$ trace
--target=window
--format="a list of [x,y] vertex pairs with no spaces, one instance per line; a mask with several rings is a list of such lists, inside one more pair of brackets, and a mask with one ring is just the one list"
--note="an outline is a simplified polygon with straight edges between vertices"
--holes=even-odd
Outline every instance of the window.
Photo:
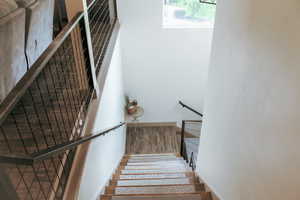
[[213,28],[215,15],[216,6],[210,2],[211,3],[200,3],[199,0],[164,0],[163,17],[163,27],[168,28]]

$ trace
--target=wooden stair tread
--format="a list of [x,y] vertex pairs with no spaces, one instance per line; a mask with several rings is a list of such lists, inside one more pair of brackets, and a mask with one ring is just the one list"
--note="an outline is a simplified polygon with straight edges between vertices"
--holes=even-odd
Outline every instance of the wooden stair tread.
[[127,157],[127,159],[136,160],[152,159],[171,159],[178,158],[177,156],[173,155],[165,155],[163,156],[145,156],[131,157]]
[[181,178],[185,177],[190,176],[193,174],[191,173],[162,173],[158,174],[138,174],[128,175],[130,174],[126,175],[121,175],[119,176],[120,180],[125,179],[143,179],[160,178]]
[[184,168],[182,169],[186,168],[186,165],[182,163],[178,163],[180,164],[173,164],[157,165],[132,165],[134,166],[130,165],[124,166],[123,170],[133,170],[150,169],[168,169],[173,168],[174,170],[174,168],[178,169],[179,168]]
[[150,162],[141,162],[125,163],[121,163],[120,167],[121,166],[154,166],[169,165],[182,164],[186,164],[186,162],[182,160],[178,160],[174,161],[167,161],[169,162],[164,161]]
[[161,153],[157,154],[127,154],[123,157],[144,157],[148,156],[146,157],[157,156],[178,156],[178,154],[174,153]]
[[128,181],[143,180],[145,181],[150,180],[150,181],[153,180],[166,180],[173,179],[171,180],[178,179],[183,179],[188,178],[194,180],[198,180],[195,176],[191,175],[188,175],[183,177],[165,178],[142,178],[138,179],[140,178],[132,179],[123,179],[113,178],[111,179],[111,183],[115,183],[119,181]]
[[103,195],[101,199],[102,200],[211,200],[211,196],[209,192],[199,192],[201,193],[189,194],[185,194],[167,195],[163,194],[159,195],[154,195],[132,196],[128,196],[108,195]]
[[151,158],[135,159],[131,159],[133,158],[127,159],[128,164],[129,163],[133,163],[142,162],[152,162],[163,161],[167,162],[165,161],[174,161],[183,160],[182,158],[174,157],[175,158],[171,157],[169,158]]
[[205,192],[205,187],[203,183],[201,183],[195,174],[183,159],[176,154],[143,154],[141,155],[128,155],[124,156],[116,172],[110,181],[110,185],[106,187],[105,194],[101,196],[101,200],[176,200],[212,200],[210,192]]
[[107,194],[120,194],[118,195],[127,194],[167,194],[186,193],[193,193],[201,191],[205,190],[204,189],[204,185],[202,184],[197,184],[193,185],[191,184],[189,185],[170,185],[150,186],[137,186],[119,187],[109,186],[106,191]]
[[154,179],[150,180],[148,179],[130,180],[120,180],[111,183],[112,185],[114,184],[117,186],[131,186],[148,185],[172,185],[192,184],[196,183],[196,180],[192,178],[178,178],[176,179]]
[[173,154],[168,154],[170,155],[164,154],[166,155],[162,155],[156,154],[158,155],[153,154],[151,155],[146,155],[132,156],[128,156],[123,158],[135,159],[139,159],[152,158],[174,158],[178,157],[177,155]]
[[191,170],[192,169],[180,168],[176,169],[151,169],[137,170],[139,169],[135,170],[121,170],[121,174],[145,174],[162,173],[172,173],[170,172],[175,173],[186,172],[190,172]]

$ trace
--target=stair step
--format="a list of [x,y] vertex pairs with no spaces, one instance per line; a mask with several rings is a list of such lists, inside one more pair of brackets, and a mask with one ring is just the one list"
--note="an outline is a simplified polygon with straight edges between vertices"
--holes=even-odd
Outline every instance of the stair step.
[[151,179],[131,180],[121,180],[113,182],[111,182],[111,185],[122,186],[131,186],[148,185],[177,185],[188,184],[192,184],[197,183],[195,179],[193,178],[178,178],[174,179]]
[[183,178],[193,176],[193,173],[162,173],[160,174],[143,174],[127,175],[119,175],[119,177],[118,178],[122,180],[123,179],[154,179],[171,178]]
[[184,159],[181,158],[176,157],[172,158],[153,158],[137,159],[128,159],[127,163],[133,163],[146,162],[150,162],[165,161],[163,162],[172,161],[179,161]]
[[121,174],[145,174],[162,173],[173,173],[178,172],[176,173],[185,172],[191,172],[191,170],[189,169],[184,168],[182,169],[178,168],[180,169],[152,169],[136,170],[121,170]]
[[186,169],[187,166],[185,164],[177,163],[179,164],[174,164],[170,165],[172,164],[158,165],[140,165],[136,166],[136,165],[131,166],[133,165],[126,166],[125,165],[124,170],[133,170],[150,169],[157,169],[155,170],[162,169],[171,169],[169,168],[176,169]]
[[130,159],[135,160],[148,159],[165,159],[174,158],[178,158],[178,157],[174,155],[170,155],[156,156],[152,155],[154,156],[136,156],[138,157],[134,156],[133,157],[131,156],[127,158]]
[[125,166],[127,163],[127,166],[131,166],[146,165],[163,165],[170,164],[168,165],[177,164],[183,164],[187,163],[183,160],[176,160],[174,161],[162,161],[146,162],[140,162],[126,163]]
[[151,194],[167,194],[186,193],[193,193],[198,192],[206,190],[205,189],[203,184],[198,184],[194,185],[170,185],[150,186],[116,186],[118,187],[111,186],[107,187],[106,192],[106,194],[116,194],[120,195],[137,194],[144,194],[142,195]]
[[113,176],[108,187],[106,187],[105,194],[101,196],[101,200],[212,200],[210,192],[205,192],[205,188],[203,183],[200,183],[194,172],[190,169],[184,160],[176,154],[140,154],[138,155],[125,155],[117,171]]
[[101,196],[101,200],[211,200],[211,194],[208,192],[198,192],[200,193],[190,194],[186,194],[168,195],[154,195],[132,196],[128,196],[108,195],[103,195]]
[[178,156],[176,154],[172,153],[162,153],[160,154],[130,154],[123,156],[126,157],[145,157],[148,156],[146,157],[157,156]]

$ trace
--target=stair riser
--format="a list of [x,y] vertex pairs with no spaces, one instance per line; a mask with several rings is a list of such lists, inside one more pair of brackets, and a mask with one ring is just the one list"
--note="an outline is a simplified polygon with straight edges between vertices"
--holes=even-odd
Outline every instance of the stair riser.
[[148,159],[129,159],[128,158],[127,163],[132,163],[147,162],[154,162],[165,161],[163,162],[170,161],[175,161],[182,160],[182,158],[167,158],[165,159],[161,158],[163,159],[155,158],[157,159],[153,158],[154,159],[150,158],[146,158]]
[[151,156],[153,157],[130,157],[126,159],[129,160],[138,160],[153,159],[175,159],[179,157],[175,156],[164,156],[160,157],[156,156]]
[[182,173],[190,171],[191,170],[185,169],[162,169],[160,170],[121,170],[121,174],[125,175],[128,174],[147,174],[164,173]]
[[138,186],[132,187],[118,187],[110,186],[106,188],[106,194],[110,194],[112,195],[117,194],[117,195],[140,194],[146,195],[147,194],[173,194],[180,193],[178,194],[184,193],[184,194],[204,191],[205,189],[203,184],[198,184],[200,185],[178,185],[158,186],[144,186],[136,187]]
[[161,153],[159,154],[139,154],[129,155],[125,155],[124,158],[128,158],[129,156],[129,158],[144,157],[159,156],[178,156],[176,157],[180,156],[179,154],[169,153]]
[[124,165],[131,166],[147,165],[161,165],[170,164],[168,165],[177,164],[181,164],[186,163],[186,162],[182,160],[182,161],[177,160],[175,161],[166,161],[168,162],[164,161],[150,162],[144,162],[128,163],[124,163]]
[[120,196],[118,195],[103,195],[101,196],[101,200],[211,200],[212,198],[210,193],[208,192],[200,192],[196,194],[186,194],[168,195],[161,194],[159,195],[142,195],[144,196],[138,195],[139,196],[125,195]]
[[123,162],[120,163],[120,166],[155,166],[168,165],[185,164],[186,164],[186,161],[181,160],[183,161],[175,160],[177,161],[169,161],[165,162],[167,161],[150,162],[135,162],[131,163]]
[[133,166],[124,166],[123,169],[126,170],[132,170],[149,169],[185,169],[186,167],[186,165],[184,164],[175,164],[171,165],[165,164],[167,165],[153,165],[151,166],[147,165]]
[[113,179],[121,179],[119,180],[126,179],[146,179],[169,178],[182,178],[194,176],[193,175],[192,171],[187,173],[174,173],[156,174],[148,174],[130,175],[125,175],[115,174],[113,177]]
[[177,179],[152,179],[132,180],[123,180],[111,181],[110,184],[112,186],[131,186],[148,185],[169,185],[174,184],[172,185],[190,184],[199,184],[199,182],[197,179],[191,178],[179,178]]

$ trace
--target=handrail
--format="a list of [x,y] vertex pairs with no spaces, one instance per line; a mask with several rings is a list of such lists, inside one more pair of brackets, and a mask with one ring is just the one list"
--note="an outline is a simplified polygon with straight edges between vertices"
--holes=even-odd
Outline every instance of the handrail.
[[182,121],[186,122],[190,123],[188,122],[193,123],[193,122],[196,123],[202,123],[204,121],[200,120],[184,120]]
[[217,5],[216,2],[211,2],[203,0],[199,0],[199,3],[201,3],[213,5]]
[[200,116],[203,117],[203,114],[197,111],[189,106],[185,104],[181,101],[179,101],[179,103],[182,107],[186,108],[191,111]]
[[180,150],[180,152],[181,156],[185,158],[186,157],[188,156],[185,155],[186,149],[185,149],[186,147],[184,143],[185,129],[186,123],[193,122],[194,124],[194,122],[198,123],[202,123],[202,120],[182,120],[181,135]]
[[189,165],[192,169],[194,171],[196,167],[194,156],[194,152],[191,152],[190,160],[187,154],[187,149],[184,139],[185,141],[185,129],[186,123],[202,123],[202,120],[182,120],[181,136],[180,153],[181,155],[184,159]]
[[41,72],[47,64],[48,62],[55,53],[57,50],[70,34],[75,27],[77,26],[78,22],[82,19],[84,15],[83,12],[80,12],[66,25],[60,33],[53,41],[50,45],[42,54],[38,59],[21,79],[11,91],[5,99],[1,102],[0,107],[0,124],[4,121],[7,116],[15,106],[19,100],[30,86],[36,78]]
[[194,156],[194,152],[191,152],[190,161],[189,162],[189,166],[192,168],[193,172],[196,168],[196,166]]
[[96,138],[104,135],[111,131],[112,131],[126,124],[125,122],[120,123],[120,124],[113,127],[100,132],[94,135],[85,136],[72,141],[53,146],[53,147],[39,151],[39,152],[31,154],[32,155],[0,155],[0,163],[23,164],[21,165],[32,165],[34,162],[44,160],[52,156],[65,151],[76,147],[81,144],[85,143]]

